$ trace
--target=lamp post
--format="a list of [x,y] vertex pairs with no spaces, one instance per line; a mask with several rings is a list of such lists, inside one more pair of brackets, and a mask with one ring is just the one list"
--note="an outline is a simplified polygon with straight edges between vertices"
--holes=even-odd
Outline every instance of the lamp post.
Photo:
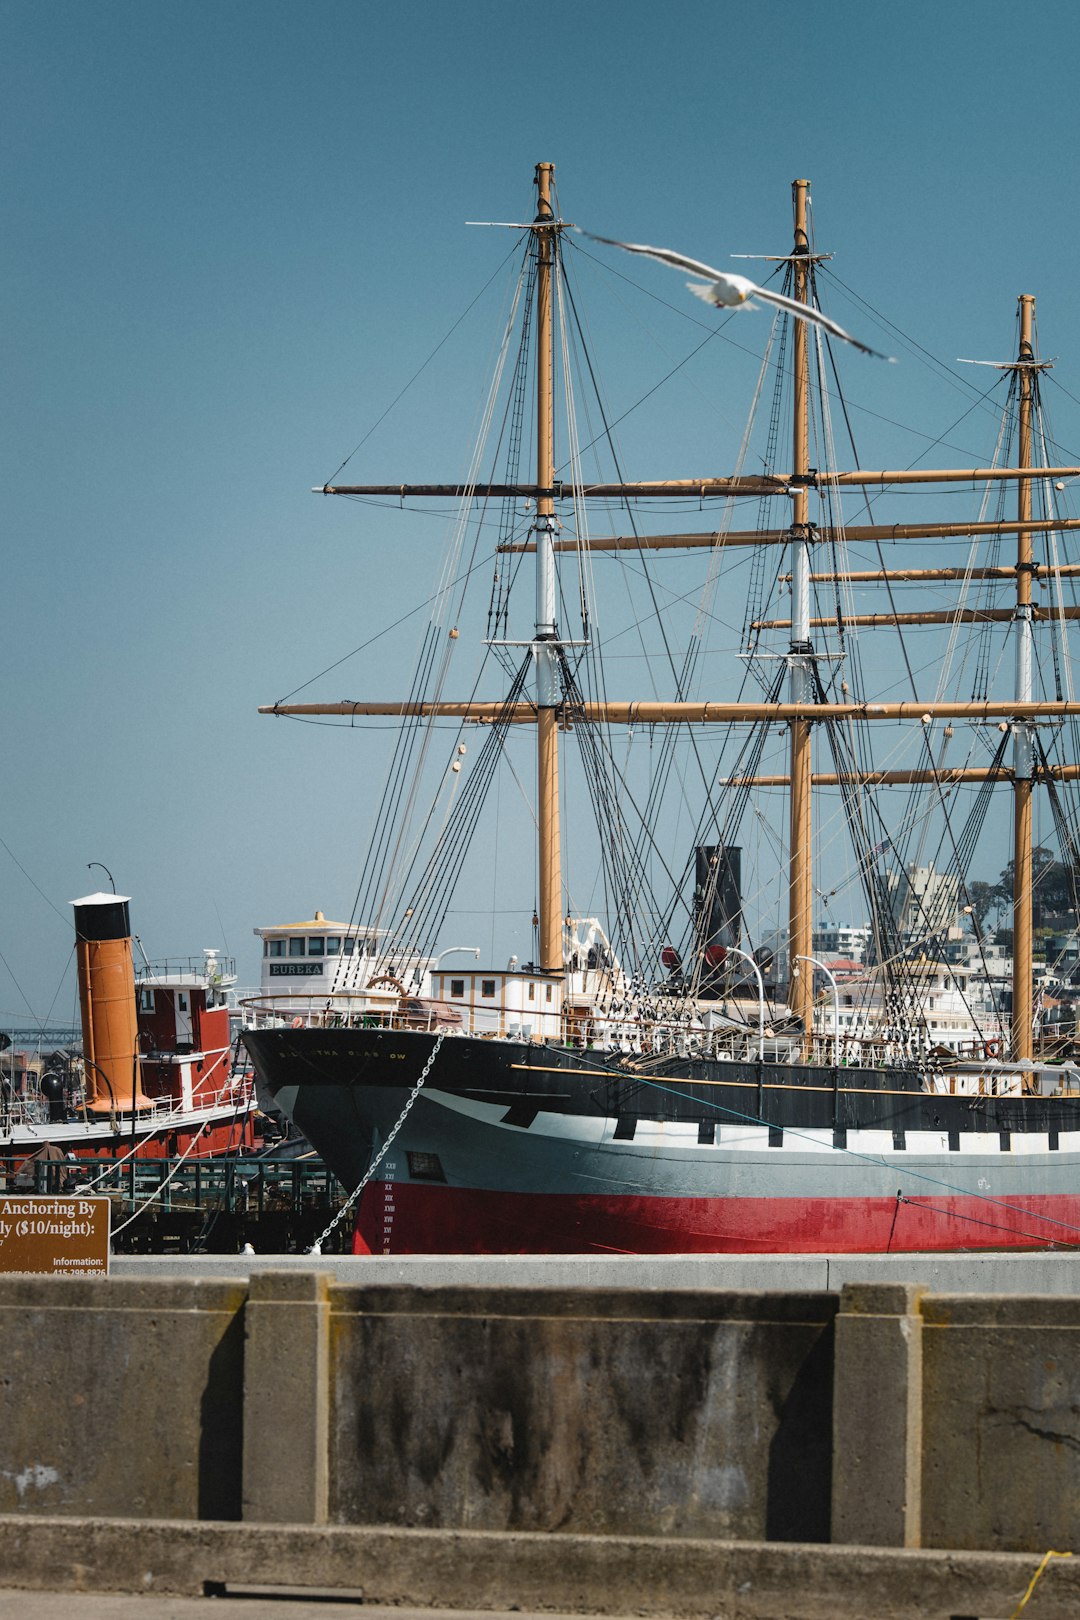
[[[440,965],[444,957],[457,953],[471,953],[479,961],[482,951],[477,947],[470,947],[456,946],[446,948],[437,954],[431,971],[432,979],[439,971]],[[417,975],[419,981],[419,966],[417,967]]]
[[436,957],[434,967],[437,972],[440,963],[445,956],[461,952],[473,954],[478,961],[481,954],[480,948],[474,947],[464,947],[456,946],[454,947],[449,947],[440,952]]
[[106,873],[109,879],[112,891],[115,895],[116,891],[115,882],[111,873],[107,867],[102,863],[96,862],[91,862],[86,864],[88,865],[88,870],[96,866]]
[[764,1055],[764,1032],[765,998],[763,976],[759,965],[750,954],[738,947],[727,946],[729,953],[739,956],[749,964],[757,978],[759,991],[759,1061],[763,1061]]
[[806,961],[823,972],[829,980],[831,985],[834,1005],[834,1028],[833,1059],[834,1067],[839,1067],[839,1000],[837,983],[834,974],[825,964],[815,957],[800,955],[795,958],[796,961]]

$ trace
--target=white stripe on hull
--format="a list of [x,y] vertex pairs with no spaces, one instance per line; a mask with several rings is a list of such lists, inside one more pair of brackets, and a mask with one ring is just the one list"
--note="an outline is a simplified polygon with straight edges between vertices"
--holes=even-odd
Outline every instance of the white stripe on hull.
[[[848,1131],[846,1148],[833,1146],[832,1132],[785,1129],[781,1145],[768,1147],[768,1128],[720,1124],[714,1143],[698,1143],[694,1127],[640,1124],[633,1140],[614,1140],[616,1120],[539,1112],[527,1130],[503,1123],[505,1108],[429,1089],[419,1097],[376,1176],[383,1181],[408,1181],[408,1152],[436,1154],[448,1185],[479,1190],[673,1197],[820,1198],[894,1197],[899,1189],[911,1198],[962,1195],[1012,1199],[1080,1191],[1080,1133],[1071,1133],[1051,1152],[1047,1135],[1034,1133],[1017,1152],[1018,1132],[1004,1151],[998,1132],[960,1137],[960,1151],[949,1150],[947,1132],[907,1132],[903,1151],[895,1148],[891,1131]],[[381,1088],[365,1093],[377,1144],[383,1139],[403,1108],[408,1092]]]

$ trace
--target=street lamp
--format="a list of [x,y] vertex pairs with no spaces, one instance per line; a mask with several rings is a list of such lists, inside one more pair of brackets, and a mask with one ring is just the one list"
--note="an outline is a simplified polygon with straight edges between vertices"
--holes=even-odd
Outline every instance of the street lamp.
[[425,971],[433,976],[439,969],[439,965],[444,957],[457,952],[471,952],[478,961],[481,953],[480,948],[455,946],[446,948],[435,957],[430,968],[425,970],[424,964],[424,958],[418,955],[411,969],[413,982],[418,991],[422,986]]
[[832,988],[834,1007],[834,1030],[833,1059],[834,1067],[839,1067],[839,1000],[837,983],[834,974],[825,964],[815,957],[799,955],[794,959],[798,961],[806,961],[823,972],[829,980]]
[[763,976],[759,965],[750,954],[738,947],[728,946],[728,951],[744,959],[752,968],[757,978],[759,991],[759,1062],[764,1060],[764,1037],[765,997]]

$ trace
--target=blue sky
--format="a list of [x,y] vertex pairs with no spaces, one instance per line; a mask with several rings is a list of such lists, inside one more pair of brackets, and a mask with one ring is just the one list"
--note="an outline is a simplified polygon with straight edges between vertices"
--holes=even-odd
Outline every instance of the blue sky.
[[[437,567],[440,537],[307,492],[335,472],[490,276],[508,243],[464,221],[528,217],[534,162],[555,161],[563,214],[604,233],[668,244],[722,264],[729,253],[787,250],[792,178],[812,178],[819,245],[836,251],[835,273],[936,357],[1009,355],[1017,293],[1036,293],[1043,351],[1060,357],[1052,397],[1058,440],[1080,452],[1080,327],[1076,313],[1077,8],[1050,2],[1022,17],[1010,4],[686,3],[340,3],[8,0],[0,15],[3,181],[5,614],[0,875],[0,1026],[73,1016],[69,900],[99,885],[90,860],[110,867],[151,957],[226,946],[255,977],[254,926],[350,908],[373,766],[352,737],[260,718],[255,709],[298,686],[400,613]],[[474,400],[496,327],[489,307],[461,329],[349,465],[356,478],[457,478],[470,445]],[[895,368],[844,356],[866,466],[906,464],[927,447],[910,428],[986,457],[994,421],[977,411],[949,435],[972,396],[907,352]],[[693,368],[695,388],[665,400],[660,427],[626,428],[627,473],[642,477],[723,471],[746,377],[729,358]],[[319,686],[326,697],[392,692],[397,671],[381,651]],[[877,344],[882,335],[834,286],[829,311]],[[613,399],[632,398],[631,352],[612,352]],[[741,316],[740,341],[761,353],[769,321]]]

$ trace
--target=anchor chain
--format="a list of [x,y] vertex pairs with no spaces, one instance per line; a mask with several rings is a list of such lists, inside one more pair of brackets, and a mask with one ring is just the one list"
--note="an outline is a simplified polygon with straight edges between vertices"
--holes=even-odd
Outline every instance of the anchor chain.
[[382,1161],[412,1108],[431,1070],[446,1035],[445,1028],[439,1034],[419,1077],[413,1086],[399,1117],[359,1183],[324,1230],[311,1246],[307,1252],[314,1255],[321,1254],[323,1244],[359,1197]]

